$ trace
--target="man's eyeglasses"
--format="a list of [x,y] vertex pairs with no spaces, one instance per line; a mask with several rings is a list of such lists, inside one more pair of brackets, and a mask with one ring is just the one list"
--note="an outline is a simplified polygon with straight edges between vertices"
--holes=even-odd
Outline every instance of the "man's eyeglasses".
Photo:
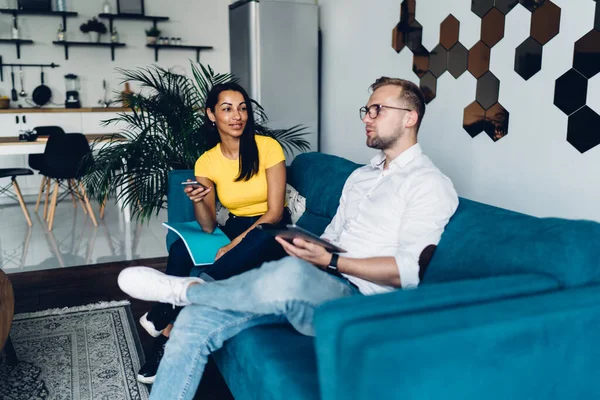
[[374,104],[368,107],[368,108],[364,106],[359,109],[360,117],[362,121],[367,114],[368,114],[371,119],[376,119],[379,114],[382,108],[387,108],[391,109],[409,111],[409,112],[414,110],[405,108],[401,108],[383,105],[378,104]]

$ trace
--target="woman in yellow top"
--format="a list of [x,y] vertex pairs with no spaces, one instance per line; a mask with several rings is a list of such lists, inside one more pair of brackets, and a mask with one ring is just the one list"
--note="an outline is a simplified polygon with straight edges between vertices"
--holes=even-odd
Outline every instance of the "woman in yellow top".
[[[290,212],[285,206],[286,168],[283,150],[277,141],[269,137],[255,135],[255,124],[251,101],[245,90],[238,84],[231,82],[214,86],[207,96],[205,109],[208,144],[214,146],[198,159],[195,166],[196,180],[206,187],[187,187],[183,189],[193,202],[196,219],[205,232],[212,232],[216,226],[216,197],[230,212],[227,223],[220,227],[232,242],[220,249],[213,264],[203,271],[200,277],[206,280],[222,280],[259,266],[264,262],[281,258],[286,255],[281,247],[272,237],[255,227],[259,224],[265,223],[285,225],[291,223]],[[167,304],[157,304],[139,320],[142,325],[152,336],[158,337],[154,351],[138,374],[138,380],[144,383],[153,383],[170,329],[169,325],[180,311]],[[194,265],[181,238],[170,247],[166,273],[177,276],[188,276]]]

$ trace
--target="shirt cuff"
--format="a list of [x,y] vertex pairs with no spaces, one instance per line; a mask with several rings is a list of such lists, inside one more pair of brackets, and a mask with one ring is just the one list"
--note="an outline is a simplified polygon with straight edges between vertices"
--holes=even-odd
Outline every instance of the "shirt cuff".
[[394,256],[397,266],[400,278],[401,286],[402,289],[406,289],[415,288],[419,285],[420,281],[419,276],[419,270],[420,268],[417,259],[409,253],[404,251],[400,251]]

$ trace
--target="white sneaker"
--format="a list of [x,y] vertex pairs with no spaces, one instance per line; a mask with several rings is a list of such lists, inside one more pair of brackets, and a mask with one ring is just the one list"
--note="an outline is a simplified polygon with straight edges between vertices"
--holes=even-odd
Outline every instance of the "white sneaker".
[[154,269],[147,267],[129,267],[120,272],[118,279],[118,284],[122,291],[134,298],[147,301],[154,301],[164,303],[172,304],[176,306],[186,306],[192,304],[187,300],[186,291],[191,283],[204,283],[203,279],[192,277],[178,277],[167,275]]
[[[164,331],[162,330],[156,330],[156,329],[153,322],[152,322],[147,319],[148,313],[145,313],[139,320],[141,326],[145,329],[148,334],[155,338],[159,336]],[[145,383],[147,382],[142,382]]]

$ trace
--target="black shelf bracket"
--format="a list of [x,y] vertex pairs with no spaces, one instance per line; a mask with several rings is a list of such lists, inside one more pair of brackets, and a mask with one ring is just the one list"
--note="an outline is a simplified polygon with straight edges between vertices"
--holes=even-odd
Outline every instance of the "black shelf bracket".
[[73,46],[90,47],[111,47],[111,58],[113,62],[115,59],[115,48],[120,47],[125,47],[125,43],[101,42],[86,42],[64,41],[53,41],[52,44],[64,46],[65,50],[65,59],[68,60],[69,58],[69,47]]
[[147,47],[154,49],[155,55],[155,62],[158,62],[158,57],[159,49],[180,49],[196,50],[196,61],[199,62],[200,52],[204,50],[210,50],[214,48],[211,46],[204,46],[182,45],[158,44],[147,44]]

